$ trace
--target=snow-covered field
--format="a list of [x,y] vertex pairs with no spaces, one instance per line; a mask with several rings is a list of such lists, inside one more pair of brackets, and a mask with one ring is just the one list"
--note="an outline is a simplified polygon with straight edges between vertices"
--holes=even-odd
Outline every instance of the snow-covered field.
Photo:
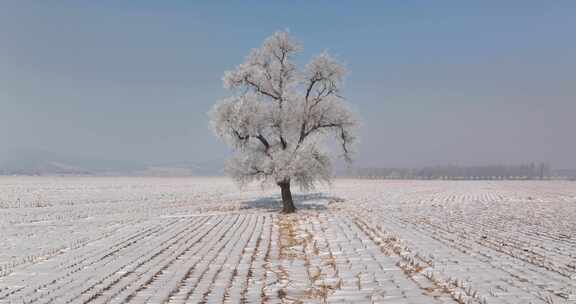
[[336,180],[332,188],[324,187],[313,193],[295,195],[300,209],[297,215],[278,215],[277,189],[262,190],[257,186],[241,191],[225,178],[63,178],[1,177],[0,182],[0,303],[350,303],[576,303],[576,183],[555,181],[532,182]]

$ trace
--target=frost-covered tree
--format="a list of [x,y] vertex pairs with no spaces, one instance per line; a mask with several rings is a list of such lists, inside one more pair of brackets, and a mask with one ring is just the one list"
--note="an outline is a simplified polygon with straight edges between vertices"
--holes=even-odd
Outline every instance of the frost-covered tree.
[[236,155],[226,164],[226,172],[242,185],[256,180],[277,185],[281,188],[283,212],[290,213],[295,211],[290,188],[292,182],[304,189],[311,189],[316,182],[329,182],[331,175],[331,163],[329,155],[323,148],[323,143],[331,135],[336,139],[346,161],[351,161],[352,145],[356,139],[353,132],[357,123],[353,114],[345,104],[340,92],[345,71],[344,67],[326,53],[322,53],[305,66],[303,70],[299,71],[292,58],[301,50],[301,46],[286,32],[277,32],[267,39],[260,48],[252,50],[244,62],[234,70],[225,72],[223,79],[224,87],[233,91],[235,95],[221,101],[215,105],[210,113],[212,127],[215,133],[234,149]]

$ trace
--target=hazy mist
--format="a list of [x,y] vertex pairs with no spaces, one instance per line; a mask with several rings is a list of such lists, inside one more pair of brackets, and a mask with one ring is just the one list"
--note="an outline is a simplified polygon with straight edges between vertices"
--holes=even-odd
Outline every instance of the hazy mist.
[[571,1],[544,2],[518,1],[481,3],[443,2],[441,6],[425,3],[429,7],[372,2],[359,5],[330,2],[251,3],[237,2],[227,5],[204,2],[101,1],[89,3],[2,1],[0,9],[0,163],[28,153],[33,156],[47,154],[59,159],[73,159],[82,164],[97,161],[114,161],[119,164],[219,163],[228,156],[228,148],[210,133],[206,113],[217,100],[227,95],[221,84],[222,72],[233,68],[266,37],[276,30],[288,29],[306,45],[300,62],[326,49],[346,64],[349,71],[343,94],[362,119],[356,165],[404,167],[453,164],[519,163],[529,161],[545,161],[558,168],[576,168],[576,143],[574,139],[576,106],[576,42],[574,38],[576,4]]

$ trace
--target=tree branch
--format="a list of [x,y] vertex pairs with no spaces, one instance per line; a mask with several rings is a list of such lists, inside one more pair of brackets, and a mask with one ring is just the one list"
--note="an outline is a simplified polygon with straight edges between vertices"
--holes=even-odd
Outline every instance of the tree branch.
[[248,135],[243,135],[245,136],[240,135],[240,133],[236,130],[232,128],[231,128],[235,136],[238,137],[239,140],[244,141],[248,140],[250,136]]
[[257,92],[270,97],[275,100],[280,100],[280,97],[273,94],[264,90],[259,86],[255,83],[246,77],[245,77],[244,81],[255,89]]
[[259,134],[259,135],[255,137],[263,144],[267,151],[270,147],[270,146],[269,142],[265,139],[263,135]]

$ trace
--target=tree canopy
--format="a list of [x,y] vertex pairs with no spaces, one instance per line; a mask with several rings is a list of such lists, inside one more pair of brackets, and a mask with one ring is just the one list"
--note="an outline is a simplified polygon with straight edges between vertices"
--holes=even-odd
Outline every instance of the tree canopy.
[[341,95],[341,91],[345,68],[326,52],[315,57],[300,71],[293,61],[294,57],[303,47],[286,32],[276,32],[264,41],[262,46],[251,51],[244,62],[231,71],[225,72],[223,79],[224,86],[235,94],[217,103],[210,112],[211,126],[215,133],[234,149],[236,155],[226,164],[226,172],[242,185],[257,180],[267,183],[280,183],[292,181],[304,189],[311,189],[317,181],[328,182],[331,176],[331,158],[324,146],[326,139],[333,138],[337,141],[343,158],[347,161],[351,161],[355,139],[354,130],[357,125],[357,120]]

